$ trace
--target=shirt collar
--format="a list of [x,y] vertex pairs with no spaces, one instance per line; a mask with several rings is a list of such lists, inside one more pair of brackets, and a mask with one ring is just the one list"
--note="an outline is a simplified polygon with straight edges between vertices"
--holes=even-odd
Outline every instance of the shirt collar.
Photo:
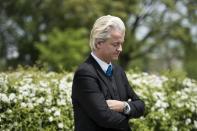
[[107,64],[107,63],[103,61],[99,58],[92,52],[91,53],[91,54],[93,57],[97,62],[100,66],[104,72],[106,72],[109,65],[112,65],[110,61],[110,64]]

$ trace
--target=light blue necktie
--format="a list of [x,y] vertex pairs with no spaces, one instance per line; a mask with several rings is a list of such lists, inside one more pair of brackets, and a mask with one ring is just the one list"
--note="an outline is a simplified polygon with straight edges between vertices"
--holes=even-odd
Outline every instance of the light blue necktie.
[[112,65],[109,65],[107,69],[106,74],[109,78],[110,77],[112,76]]

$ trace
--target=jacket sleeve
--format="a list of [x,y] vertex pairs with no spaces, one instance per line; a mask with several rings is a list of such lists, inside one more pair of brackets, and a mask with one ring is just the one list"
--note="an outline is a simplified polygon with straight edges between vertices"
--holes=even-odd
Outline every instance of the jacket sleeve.
[[100,126],[102,127],[109,128],[113,128],[121,130],[126,130],[124,129],[128,128],[128,118],[124,115],[120,113],[113,111],[109,109],[104,97],[103,93],[101,91],[99,86],[98,79],[94,74],[89,71],[89,72],[86,70],[81,70],[77,72],[76,72],[73,83],[73,88],[74,96],[80,104],[80,105],[90,118]]
[[124,76],[122,76],[124,80],[123,80],[125,83],[126,88],[128,96],[128,99],[130,99],[130,101],[127,101],[130,106],[130,114],[128,116],[131,118],[137,118],[144,115],[145,107],[145,105],[143,101],[139,98],[130,85],[127,77],[124,71],[122,69],[122,75]]

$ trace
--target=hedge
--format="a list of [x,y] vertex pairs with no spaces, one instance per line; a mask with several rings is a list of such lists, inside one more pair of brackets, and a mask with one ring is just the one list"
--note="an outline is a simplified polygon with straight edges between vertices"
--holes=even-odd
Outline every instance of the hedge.
[[[23,131],[36,130],[49,131],[60,130],[73,131],[73,116],[71,98],[71,89],[73,76],[72,72],[68,73],[68,72],[59,73],[30,69],[32,70],[20,70],[12,72],[8,72],[0,73],[0,131],[20,130]],[[131,71],[127,73],[129,81],[138,95],[145,101],[146,107],[146,111],[145,116],[138,119],[131,119],[130,122],[134,131],[193,131],[197,130],[197,85],[196,81],[185,77],[181,78],[143,73],[145,72],[140,72],[136,73]]]

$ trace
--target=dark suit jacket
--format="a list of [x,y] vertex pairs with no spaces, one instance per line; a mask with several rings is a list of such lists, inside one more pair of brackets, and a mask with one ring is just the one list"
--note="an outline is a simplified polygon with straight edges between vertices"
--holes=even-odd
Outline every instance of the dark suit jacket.
[[135,93],[130,86],[125,73],[122,68],[116,65],[113,65],[113,76],[115,79],[116,84],[119,95],[119,101],[128,101],[129,98],[132,101],[128,102],[131,108],[131,112],[128,116],[122,113],[119,113],[109,109],[106,100],[111,99],[117,99],[114,95],[113,89],[109,83],[108,79],[104,72],[94,58],[90,55],[88,59],[82,64],[79,67],[75,73],[73,81],[72,92],[72,98],[74,113],[74,121],[75,131],[129,131],[131,130],[127,121],[131,118],[136,118],[142,116],[144,111],[144,103]]

